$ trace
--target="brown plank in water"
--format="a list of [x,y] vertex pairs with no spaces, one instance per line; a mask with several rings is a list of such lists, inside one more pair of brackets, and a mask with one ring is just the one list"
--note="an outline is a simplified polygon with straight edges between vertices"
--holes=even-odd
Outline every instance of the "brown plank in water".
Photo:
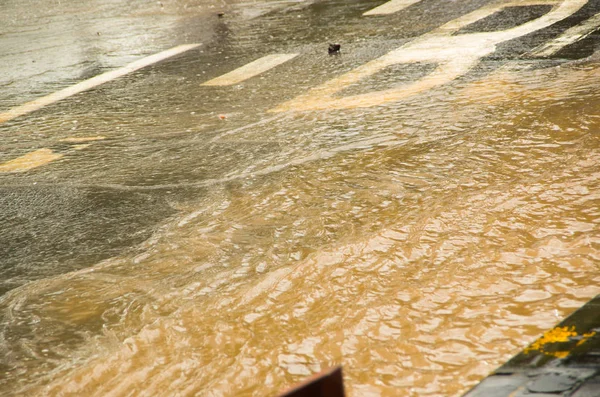
[[280,397],[345,397],[343,382],[342,369],[340,366],[322,372],[313,376],[305,381],[280,395]]

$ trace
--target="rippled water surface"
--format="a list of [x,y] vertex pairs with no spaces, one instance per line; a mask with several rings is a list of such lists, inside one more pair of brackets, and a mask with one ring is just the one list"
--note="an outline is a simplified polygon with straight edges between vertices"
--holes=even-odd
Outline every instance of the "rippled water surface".
[[[330,3],[294,8],[222,27],[220,39],[198,51],[154,67],[0,127],[4,146],[13,154],[44,146],[66,155],[59,161],[29,173],[0,175],[4,253],[4,294],[0,299],[0,389],[4,395],[135,395],[270,396],[328,367],[343,364],[347,392],[352,396],[457,396],[600,291],[600,60],[597,55],[534,61],[512,57],[487,59],[458,81],[383,106],[329,111],[268,113],[269,109],[319,83],[380,55],[444,17],[449,20],[481,5],[472,1],[445,14],[439,10],[393,37],[390,26],[373,23],[359,32],[352,19],[379,3]],[[301,57],[264,76],[230,88],[200,88],[199,84],[253,58],[256,51],[302,52]],[[303,32],[337,14],[343,20],[329,26],[333,34],[348,36],[347,52],[339,57],[324,56]],[[348,90],[377,89],[412,78],[389,71]],[[105,137],[78,152],[65,137]],[[412,66],[407,73],[418,78],[431,66]]]

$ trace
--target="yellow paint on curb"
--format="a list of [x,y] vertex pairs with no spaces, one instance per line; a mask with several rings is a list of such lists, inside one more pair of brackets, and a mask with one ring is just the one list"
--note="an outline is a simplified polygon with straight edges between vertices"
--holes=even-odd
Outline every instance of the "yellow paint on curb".
[[582,338],[575,346],[579,346],[586,342],[590,338],[594,336],[596,332],[591,332],[580,335],[576,332],[575,326],[571,326],[569,327],[565,326],[563,327],[556,327],[546,332],[532,344],[524,350],[525,354],[535,351],[543,353],[547,355],[556,357],[561,359],[566,357],[570,354],[570,350],[549,351],[548,346],[557,343],[563,343],[571,341],[571,338],[579,336]]

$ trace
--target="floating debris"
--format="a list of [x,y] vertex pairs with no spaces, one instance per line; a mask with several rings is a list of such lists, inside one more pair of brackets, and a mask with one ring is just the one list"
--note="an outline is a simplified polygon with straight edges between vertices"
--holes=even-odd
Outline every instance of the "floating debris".
[[329,44],[329,46],[328,50],[329,54],[337,54],[340,52],[341,46],[341,45],[336,43],[334,44]]

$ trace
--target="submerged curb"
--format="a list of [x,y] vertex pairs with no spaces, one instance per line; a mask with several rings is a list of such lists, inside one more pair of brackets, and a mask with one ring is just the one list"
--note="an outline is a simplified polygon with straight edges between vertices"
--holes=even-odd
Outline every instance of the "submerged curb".
[[600,295],[598,295],[559,324],[545,333],[521,352],[495,371],[463,396],[465,397],[509,397],[534,396],[591,397],[600,395]]

